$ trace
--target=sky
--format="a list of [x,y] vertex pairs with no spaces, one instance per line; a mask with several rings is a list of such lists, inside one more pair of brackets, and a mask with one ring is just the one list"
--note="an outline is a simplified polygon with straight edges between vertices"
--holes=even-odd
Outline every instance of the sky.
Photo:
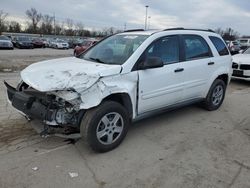
[[149,29],[160,29],[176,27],[211,29],[215,29],[219,27],[224,29],[230,27],[237,31],[242,35],[250,35],[250,0],[0,0],[0,10],[10,13],[8,19],[20,22],[20,23],[25,24],[28,20],[24,12],[32,7],[33,7],[43,14],[55,15],[57,23],[63,23],[68,18],[72,19],[75,23],[82,22],[87,29],[96,29],[114,27],[117,29],[124,29],[126,23],[126,29],[144,28],[146,10],[145,5],[148,5],[148,16],[151,16],[148,20]]

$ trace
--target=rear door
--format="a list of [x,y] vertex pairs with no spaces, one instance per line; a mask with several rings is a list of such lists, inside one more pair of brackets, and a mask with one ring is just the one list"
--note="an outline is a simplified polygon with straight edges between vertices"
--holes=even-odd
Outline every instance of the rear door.
[[184,61],[181,66],[184,68],[183,75],[182,79],[183,79],[184,90],[182,100],[184,101],[203,97],[203,94],[207,87],[208,82],[216,68],[216,64],[210,48],[206,41],[202,36],[198,35],[181,35],[182,43],[182,47],[184,51]]

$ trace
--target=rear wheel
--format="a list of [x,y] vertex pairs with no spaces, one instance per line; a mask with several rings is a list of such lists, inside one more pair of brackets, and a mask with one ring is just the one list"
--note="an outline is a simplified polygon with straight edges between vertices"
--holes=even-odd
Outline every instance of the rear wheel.
[[216,79],[213,83],[210,89],[204,102],[203,101],[203,105],[207,110],[211,111],[216,110],[220,107],[223,102],[225,96],[226,86],[225,82],[224,81],[220,79]]
[[129,120],[127,112],[123,106],[116,102],[111,101],[107,101],[96,107],[87,111],[82,120],[80,130],[81,128],[81,133],[82,137],[93,150],[99,152],[106,152],[111,150],[115,148],[122,142],[126,135],[128,130],[129,124]]

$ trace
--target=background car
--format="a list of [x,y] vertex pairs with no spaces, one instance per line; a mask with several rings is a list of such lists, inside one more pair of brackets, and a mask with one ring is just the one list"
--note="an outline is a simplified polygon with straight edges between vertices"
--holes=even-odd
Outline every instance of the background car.
[[0,38],[0,49],[13,49],[14,48],[12,43],[10,39],[8,37],[1,35]]
[[229,51],[230,49],[231,54],[235,54],[239,53],[240,49],[241,51],[241,46],[239,42],[237,41],[229,41],[228,45]]
[[75,57],[79,56],[79,55],[90,47],[94,45],[94,44],[98,42],[98,40],[94,39],[87,39],[85,40],[79,45],[74,48],[74,56],[77,56]]
[[33,46],[31,39],[29,37],[21,36],[19,37],[15,37],[13,40],[13,42],[14,46],[21,49],[22,48],[29,48],[33,49],[34,48],[34,44]]
[[61,49],[69,49],[69,44],[63,40],[61,39],[57,39],[51,42],[51,46],[52,48]]
[[39,38],[34,38],[32,39],[32,43],[35,49],[36,48],[44,48],[45,46],[43,40],[42,40]]
[[49,47],[49,39],[47,38],[41,38],[41,39],[43,43],[44,47]]
[[241,49],[245,49],[249,47],[250,47],[250,39],[248,38],[243,38],[239,39],[239,40],[241,47]]
[[233,69],[233,73],[232,77],[235,78],[239,79],[246,80],[250,81],[250,48],[249,48],[246,50],[241,54],[239,54],[232,56],[233,58],[233,63],[232,67]]

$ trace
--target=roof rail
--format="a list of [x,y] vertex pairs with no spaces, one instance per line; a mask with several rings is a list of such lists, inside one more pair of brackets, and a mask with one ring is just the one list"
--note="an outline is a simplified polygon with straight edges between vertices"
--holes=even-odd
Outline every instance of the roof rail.
[[123,32],[131,32],[142,31],[146,31],[143,29],[132,29],[130,30],[126,30]]
[[187,30],[200,31],[204,31],[211,32],[215,33],[216,32],[210,29],[193,29],[178,27],[180,28],[172,28],[162,30],[165,31],[178,30]]

